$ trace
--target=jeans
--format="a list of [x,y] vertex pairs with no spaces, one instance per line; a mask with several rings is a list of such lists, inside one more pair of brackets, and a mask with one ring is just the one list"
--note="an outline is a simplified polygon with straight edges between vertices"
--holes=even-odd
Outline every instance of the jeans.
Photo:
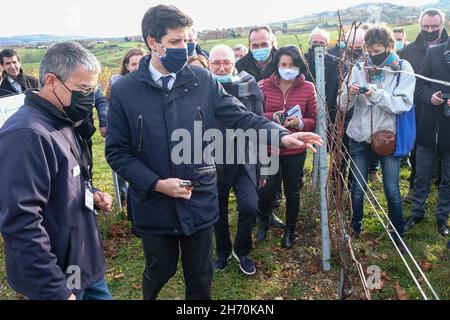
[[[353,179],[351,196],[353,211],[352,228],[358,234],[361,230],[364,213],[364,192],[368,179],[368,173],[373,153],[372,149],[370,144],[363,142],[356,142],[350,138],[350,154],[353,160],[351,165],[353,172]],[[377,156],[380,160],[383,176],[383,181],[384,193],[387,199],[388,205],[388,215],[393,224],[400,236],[403,236],[404,230],[404,224],[402,202],[399,184],[400,162],[400,158],[396,158],[392,156]]]
[[[280,156],[280,167],[282,172],[282,176],[286,201],[286,225],[295,225],[299,214],[300,197],[299,196],[299,180],[303,173],[303,170],[306,157],[306,151],[304,153],[286,156]],[[263,222],[268,223],[272,208],[272,201],[277,189],[277,182],[278,176],[274,175],[268,178],[268,181],[266,186],[260,190],[259,208]]]
[[228,258],[232,251],[232,245],[230,237],[228,214],[229,197],[230,189],[233,188],[235,193],[238,213],[237,231],[234,243],[234,250],[238,256],[245,256],[249,254],[252,247],[252,237],[251,233],[255,222],[258,202],[258,197],[257,188],[250,178],[243,165],[225,166],[223,174],[229,177],[226,179],[219,179],[218,184],[219,206],[219,220],[214,227],[216,243],[216,253],[218,257]]
[[85,289],[77,294],[76,295],[76,299],[79,300],[112,300],[112,297],[109,291],[105,278],[104,278],[100,280],[91,285],[90,287]]
[[[418,144],[416,152],[416,160],[417,164],[416,171],[416,175],[414,185],[414,199],[413,203],[412,216],[417,219],[422,219],[425,214],[425,203],[428,197],[430,191],[430,187],[433,179],[433,173],[438,156],[433,148],[426,148],[419,145]],[[436,216],[437,220],[448,221],[450,208],[450,152],[443,152],[441,155],[441,177],[439,191],[439,199],[436,211]]]

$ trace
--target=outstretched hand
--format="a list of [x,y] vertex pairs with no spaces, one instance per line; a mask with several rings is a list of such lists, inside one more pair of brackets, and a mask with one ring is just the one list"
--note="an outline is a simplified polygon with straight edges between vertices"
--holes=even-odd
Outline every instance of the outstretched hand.
[[281,142],[284,147],[289,148],[297,148],[306,146],[306,148],[310,150],[314,153],[318,152],[317,151],[314,146],[314,145],[318,146],[322,146],[323,142],[320,136],[314,133],[310,132],[297,132],[289,135],[286,135],[281,138]]

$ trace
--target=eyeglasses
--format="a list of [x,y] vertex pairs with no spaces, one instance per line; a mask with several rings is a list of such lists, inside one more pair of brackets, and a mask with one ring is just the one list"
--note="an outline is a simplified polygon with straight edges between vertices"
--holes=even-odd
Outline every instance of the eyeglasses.
[[66,82],[67,82],[75,86],[81,90],[79,91],[82,95],[87,96],[91,94],[96,92],[99,88],[99,86],[98,85],[94,87],[87,87],[79,85],[68,80],[62,81],[64,80],[60,77],[56,75],[54,76],[70,91],[72,91],[63,83]]
[[213,67],[218,68],[222,65],[227,68],[231,67],[233,64],[234,63],[228,60],[224,60],[226,61],[212,61],[211,64]]

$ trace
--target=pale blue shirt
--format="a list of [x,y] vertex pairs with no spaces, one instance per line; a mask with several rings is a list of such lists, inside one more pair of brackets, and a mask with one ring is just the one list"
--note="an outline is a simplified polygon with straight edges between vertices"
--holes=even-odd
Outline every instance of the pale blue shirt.
[[161,73],[153,66],[151,61],[150,60],[149,66],[149,70],[152,78],[155,83],[162,87],[163,84],[161,78],[169,75],[173,78],[169,81],[168,85],[168,89],[171,90],[176,79],[177,75],[176,73],[172,73],[167,75],[165,75]]
[[20,84],[11,77],[8,74],[7,78],[11,85],[18,93],[22,93],[23,92],[22,87]]

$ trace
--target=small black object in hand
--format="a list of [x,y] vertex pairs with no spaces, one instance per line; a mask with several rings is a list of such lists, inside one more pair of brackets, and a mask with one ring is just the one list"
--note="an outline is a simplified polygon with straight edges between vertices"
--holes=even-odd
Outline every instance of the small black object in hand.
[[441,95],[441,99],[445,101],[446,104],[450,98],[450,93],[444,93]]
[[368,88],[366,87],[360,87],[359,90],[359,94],[366,94],[364,93],[368,92]]
[[194,188],[192,187],[194,187],[194,183],[190,181],[181,181],[180,183],[180,187]]

